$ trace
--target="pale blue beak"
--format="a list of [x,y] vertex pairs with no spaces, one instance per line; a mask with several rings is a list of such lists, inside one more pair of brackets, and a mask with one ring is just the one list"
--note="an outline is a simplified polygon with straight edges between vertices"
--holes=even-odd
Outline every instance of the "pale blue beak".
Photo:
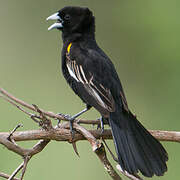
[[59,15],[58,16],[59,13],[58,12],[50,16],[46,19],[47,21],[50,20],[57,20],[57,22],[51,25],[48,29],[49,30],[61,28],[64,26],[62,24],[63,22]]

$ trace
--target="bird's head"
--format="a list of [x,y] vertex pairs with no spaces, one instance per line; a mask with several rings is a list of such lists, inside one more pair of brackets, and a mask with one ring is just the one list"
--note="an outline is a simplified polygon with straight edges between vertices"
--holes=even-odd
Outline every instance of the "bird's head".
[[94,16],[93,16],[91,11],[88,8],[80,7],[66,6],[68,7],[65,7],[54,14],[48,17],[47,20],[56,20],[56,22],[49,27],[48,30],[57,29],[63,31],[61,32],[66,32],[73,33],[73,32],[82,33],[91,30],[91,31],[93,30],[94,32]]

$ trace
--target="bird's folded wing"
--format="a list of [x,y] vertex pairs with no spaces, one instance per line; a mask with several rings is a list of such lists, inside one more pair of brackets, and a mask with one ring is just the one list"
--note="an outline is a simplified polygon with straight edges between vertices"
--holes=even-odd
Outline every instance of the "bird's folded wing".
[[77,64],[77,61],[73,60],[67,58],[66,65],[70,75],[72,75],[70,76],[79,83],[82,83],[85,89],[89,94],[91,96],[95,99],[97,103],[105,109],[111,112],[115,111],[115,107],[114,100],[110,91],[110,89],[106,88],[102,83],[97,81],[95,78],[95,72],[91,72],[84,69],[83,64]]

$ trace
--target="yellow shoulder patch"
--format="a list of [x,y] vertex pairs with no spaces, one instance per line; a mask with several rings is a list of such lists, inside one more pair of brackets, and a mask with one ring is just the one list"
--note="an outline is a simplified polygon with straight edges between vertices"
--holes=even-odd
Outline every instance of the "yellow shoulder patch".
[[70,53],[70,49],[72,45],[72,43],[69,43],[67,47],[67,53]]

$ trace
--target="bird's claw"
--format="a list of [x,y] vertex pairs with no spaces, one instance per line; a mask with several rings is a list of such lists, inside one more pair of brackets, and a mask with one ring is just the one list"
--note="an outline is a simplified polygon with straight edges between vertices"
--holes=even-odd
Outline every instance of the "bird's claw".
[[57,127],[60,128],[60,125],[61,121],[62,120],[58,119]]
[[62,116],[66,119],[68,119],[68,120],[72,118],[69,114],[66,114],[58,113],[58,115]]
[[[66,114],[58,113],[58,115],[62,116],[66,119],[70,121],[73,121],[75,119],[73,118],[68,114]],[[60,125],[61,119],[58,119],[58,121],[57,126],[60,127]]]
[[[60,128],[61,119],[58,118],[57,121],[58,119],[57,127]],[[57,115],[63,116],[65,115],[61,113],[57,113]]]
[[75,118],[71,118],[73,117],[68,114],[65,114],[64,117],[65,118],[69,120],[69,121],[73,121],[71,120]]

